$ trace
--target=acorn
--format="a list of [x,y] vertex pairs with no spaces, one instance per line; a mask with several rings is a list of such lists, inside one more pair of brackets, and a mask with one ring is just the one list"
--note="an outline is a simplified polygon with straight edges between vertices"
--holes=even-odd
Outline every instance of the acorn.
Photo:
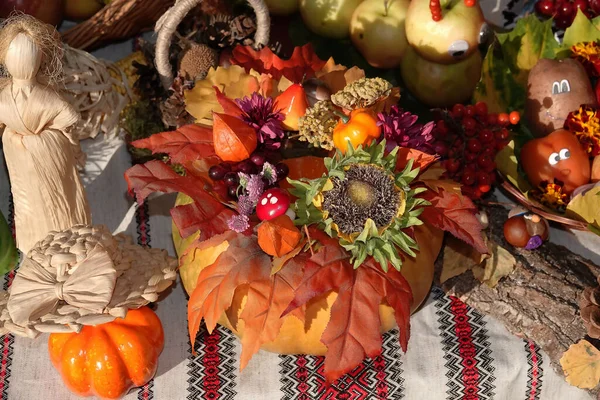
[[518,210],[509,212],[509,218],[504,225],[504,235],[507,242],[512,245],[519,248],[524,248],[528,250],[532,250],[541,246],[544,241],[548,240],[549,234],[549,224],[545,219],[536,214],[527,211],[523,212]]
[[305,91],[310,108],[319,101],[324,100],[330,100],[332,92],[329,88],[326,83],[316,78],[312,78],[303,82],[303,87]]

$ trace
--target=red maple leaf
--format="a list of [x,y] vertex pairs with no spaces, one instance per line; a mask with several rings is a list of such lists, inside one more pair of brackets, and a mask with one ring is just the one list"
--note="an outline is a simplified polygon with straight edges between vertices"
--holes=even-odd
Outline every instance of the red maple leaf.
[[131,143],[131,145],[137,148],[143,148],[151,150],[153,154],[160,153],[165,153],[169,155],[172,162],[185,165],[195,160],[212,157],[216,157],[214,149],[212,128],[191,124],[179,128],[173,131],[164,132],[155,134],[147,138],[138,140]]
[[304,259],[304,278],[297,290],[294,298],[283,315],[317,297],[331,291],[336,291],[338,295],[331,309],[329,322],[320,340],[328,347],[325,359],[325,375],[327,382],[331,383],[360,364],[367,357],[373,358],[381,354],[381,342],[379,305],[385,302],[394,309],[395,317],[401,332],[400,341],[402,348],[406,351],[409,335],[410,306],[412,302],[412,292],[408,283],[400,273],[391,267],[386,274],[381,268],[371,257],[356,270],[348,261],[348,254],[336,243],[327,240],[314,256],[301,255]]
[[154,160],[143,164],[138,164],[127,170],[125,176],[130,192],[134,192],[139,203],[143,202],[146,197],[155,192],[170,193],[174,192],[183,193],[191,197],[194,202],[190,204],[176,207],[171,210],[172,217],[181,234],[184,238],[200,229],[201,238],[205,239],[213,235],[225,232],[228,228],[226,221],[236,213],[232,210],[226,207],[205,189],[201,181],[191,176],[181,176],[175,173],[169,166],[158,160]]
[[[302,269],[294,265],[286,265],[277,273],[271,276],[271,259],[260,248],[255,237],[249,237],[230,231],[219,237],[229,242],[229,247],[217,259],[214,263],[202,270],[198,278],[197,285],[188,302],[188,320],[190,339],[194,341],[202,319],[205,321],[208,331],[212,332],[219,318],[230,309],[236,290],[240,287],[247,287],[247,300],[239,318],[244,321],[244,333],[242,341],[241,370],[245,367],[250,359],[264,343],[272,341],[276,338],[283,323],[282,312],[289,304],[294,295],[294,291],[302,279]],[[236,316],[237,309],[230,313]],[[236,321],[230,321],[236,327]]]
[[437,193],[433,190],[429,190],[425,192],[420,196],[432,204],[426,207],[420,217],[421,220],[433,226],[448,232],[472,246],[478,251],[483,254],[488,253],[488,249],[484,241],[482,233],[482,227],[476,216],[478,209],[468,197],[454,191],[449,191],[439,186]]
[[295,47],[290,60],[282,60],[267,47],[257,51],[250,46],[237,46],[233,51],[231,59],[232,64],[236,64],[244,67],[247,72],[252,69],[260,73],[270,74],[275,79],[279,79],[283,76],[295,83],[300,83],[305,78],[310,78],[314,76],[316,71],[322,69],[326,62],[318,58],[314,51],[312,44],[309,43],[301,47]]

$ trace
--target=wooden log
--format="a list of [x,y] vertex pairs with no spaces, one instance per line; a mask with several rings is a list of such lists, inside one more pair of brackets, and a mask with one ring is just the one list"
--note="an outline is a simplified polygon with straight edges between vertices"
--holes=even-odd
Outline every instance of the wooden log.
[[[480,283],[470,270],[439,285],[439,278],[441,273],[442,255],[436,264],[436,282],[446,293],[457,297],[475,309],[502,322],[511,333],[533,340],[547,353],[555,370],[563,375],[559,360],[568,347],[586,336],[586,331],[579,313],[578,299],[585,287],[594,287],[598,285],[597,278],[600,274],[600,267],[560,245],[547,241],[539,249],[532,251],[515,248],[504,240],[503,227],[509,211],[500,206],[488,206],[483,209],[488,213],[490,225],[487,231],[490,240],[508,250],[517,259],[517,266],[511,274],[501,280],[495,288]],[[597,396],[599,388],[590,391]]]

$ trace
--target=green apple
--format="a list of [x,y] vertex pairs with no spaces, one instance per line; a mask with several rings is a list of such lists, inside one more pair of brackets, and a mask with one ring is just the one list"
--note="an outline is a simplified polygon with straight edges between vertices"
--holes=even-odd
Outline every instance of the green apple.
[[65,7],[64,11],[66,19],[76,21],[86,20],[92,16],[105,6],[105,0],[65,0]]
[[475,52],[462,61],[452,64],[441,64],[432,62],[421,57],[414,48],[409,47],[405,53],[401,63],[401,74],[405,85],[414,96],[422,102],[431,107],[449,107],[455,104],[464,102],[471,98],[481,75],[482,59],[480,52]]
[[350,21],[354,11],[363,0],[300,0],[300,11],[304,22],[311,31],[325,37],[342,39],[349,35]]
[[350,34],[352,42],[370,65],[380,68],[393,68],[399,66],[403,55],[408,45],[405,32],[405,22],[407,9],[409,5],[409,0],[365,0],[354,11],[350,24]]
[[487,28],[483,14],[478,3],[471,7],[466,6],[464,0],[442,0],[442,18],[439,22],[433,20],[430,8],[430,0],[411,0],[406,17],[406,36],[409,44],[415,48],[421,56],[433,62],[448,64],[465,59],[477,51],[481,36]]
[[273,15],[283,16],[290,15],[298,11],[299,7],[299,0],[264,0],[268,8],[270,13]]

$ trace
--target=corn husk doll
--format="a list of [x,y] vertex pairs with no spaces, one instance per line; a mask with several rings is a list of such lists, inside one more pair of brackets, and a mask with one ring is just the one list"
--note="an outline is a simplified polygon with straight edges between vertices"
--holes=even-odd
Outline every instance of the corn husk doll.
[[14,204],[17,247],[25,253],[50,231],[66,229],[78,224],[89,224],[91,220],[89,208],[77,169],[78,143],[68,130],[80,119],[78,113],[58,94],[53,85],[60,78],[62,49],[58,34],[52,27],[26,15],[18,15],[7,20],[0,28],[0,62],[7,77],[0,84],[0,125],[5,125],[2,137],[5,158],[9,173]]

